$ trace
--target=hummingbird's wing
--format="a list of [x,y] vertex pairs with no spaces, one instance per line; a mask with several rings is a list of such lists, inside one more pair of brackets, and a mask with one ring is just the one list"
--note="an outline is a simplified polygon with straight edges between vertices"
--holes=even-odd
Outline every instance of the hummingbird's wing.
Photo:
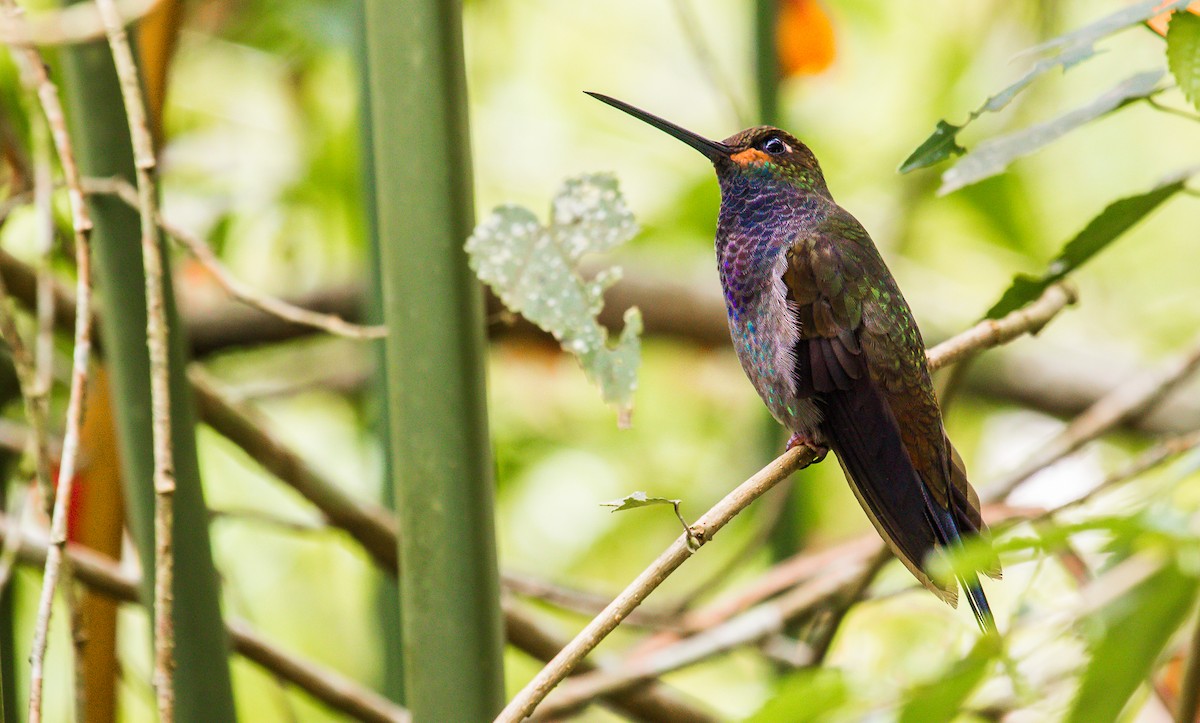
[[[946,437],[926,365],[924,346],[911,312],[868,235],[852,216],[839,209],[816,232],[799,239],[788,250],[784,282],[800,326],[795,351],[795,382],[798,396],[815,398],[823,412],[822,429],[843,467],[854,492],[877,530],[919,581],[953,606],[957,600],[957,587],[933,581],[923,569],[926,556],[936,547],[952,543],[961,534],[977,533],[982,527],[978,499]],[[983,598],[976,581],[964,580],[978,614],[976,595]],[[984,572],[999,574],[999,565],[988,563]]]

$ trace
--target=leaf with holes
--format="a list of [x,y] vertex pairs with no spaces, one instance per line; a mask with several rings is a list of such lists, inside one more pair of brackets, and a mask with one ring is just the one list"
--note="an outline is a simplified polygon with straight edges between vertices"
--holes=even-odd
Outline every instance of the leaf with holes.
[[608,331],[595,319],[603,306],[603,292],[620,278],[619,268],[609,269],[585,280],[578,267],[583,255],[609,251],[633,237],[638,229],[612,175],[597,174],[569,178],[552,202],[550,225],[542,225],[534,213],[520,206],[506,205],[495,209],[476,229],[465,245],[473,271],[511,309],[555,337],[565,350],[575,355],[606,401],[617,406],[621,427],[629,424],[640,356],[641,316],[636,308],[627,309],[624,316],[625,325],[614,347],[608,344]]

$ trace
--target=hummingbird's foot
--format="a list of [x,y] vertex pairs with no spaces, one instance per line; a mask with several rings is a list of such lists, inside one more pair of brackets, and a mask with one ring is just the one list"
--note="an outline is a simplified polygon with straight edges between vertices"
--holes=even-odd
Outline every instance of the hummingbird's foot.
[[825,458],[829,451],[829,447],[822,443],[817,441],[811,436],[807,434],[797,433],[793,433],[789,439],[786,446],[786,451],[795,447],[802,446],[806,447],[812,450],[814,454],[814,459],[812,463],[819,463]]

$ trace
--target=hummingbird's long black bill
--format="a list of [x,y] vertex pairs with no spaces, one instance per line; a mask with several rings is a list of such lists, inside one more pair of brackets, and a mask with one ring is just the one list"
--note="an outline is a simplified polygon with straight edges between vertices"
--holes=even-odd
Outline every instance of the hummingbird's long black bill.
[[723,158],[727,158],[734,152],[732,148],[722,143],[711,140],[683,128],[673,123],[624,102],[602,94],[588,91],[583,92],[607,104],[625,112],[672,136],[697,150],[713,161]]

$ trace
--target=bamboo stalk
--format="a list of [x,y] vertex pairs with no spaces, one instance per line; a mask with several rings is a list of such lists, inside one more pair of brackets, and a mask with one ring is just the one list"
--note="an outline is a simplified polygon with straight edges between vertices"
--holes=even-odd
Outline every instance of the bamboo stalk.
[[459,2],[367,0],[365,30],[367,54],[367,107],[374,133],[368,159],[374,169],[376,224],[381,241],[380,266],[382,276],[391,434],[386,449],[397,478],[397,518],[400,529],[400,581],[406,700],[415,720],[487,720],[501,708],[503,692],[502,639],[498,576],[494,538],[492,469],[483,384],[483,307],[480,287],[467,265],[463,245],[474,223]]
[[[374,132],[370,112],[360,107],[359,116],[360,142],[360,172],[362,176],[364,225],[368,235],[367,288],[361,296],[366,324],[378,325],[383,323],[382,276],[380,262],[382,246],[377,224],[376,183],[374,168],[370,155],[374,142]],[[382,659],[380,691],[393,700],[404,704],[406,699],[403,662],[403,633],[400,618],[400,594],[397,575],[377,574],[374,610]],[[392,426],[387,403],[379,400],[388,400],[386,350],[383,344],[374,344],[375,367],[369,383],[373,389],[371,399],[375,400],[373,426],[380,440],[390,440]],[[365,9],[362,3],[352,3],[357,21],[354,49],[359,67],[360,96],[367,99],[370,95],[366,70],[368,54],[366,44]],[[392,457],[385,454],[380,487],[380,505],[394,516],[396,507],[396,481]]]

